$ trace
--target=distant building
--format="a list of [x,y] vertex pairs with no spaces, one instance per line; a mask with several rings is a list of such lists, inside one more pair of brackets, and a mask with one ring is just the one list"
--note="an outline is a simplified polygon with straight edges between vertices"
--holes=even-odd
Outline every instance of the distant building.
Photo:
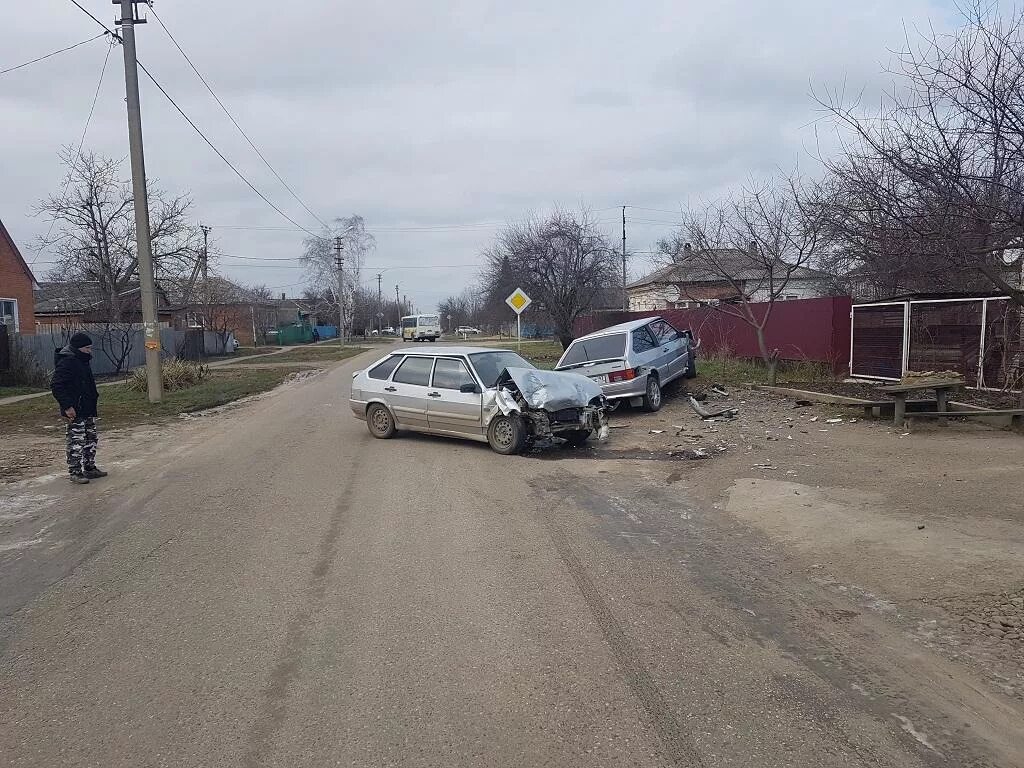
[[[766,301],[770,296],[767,270],[761,258],[741,249],[717,249],[712,252],[717,269],[712,269],[686,244],[676,263],[665,267],[627,285],[630,312],[670,309],[683,309],[704,304],[737,301],[744,297],[752,301]],[[777,281],[784,280],[788,271],[792,270],[779,300],[791,300],[820,297],[832,294],[832,279],[825,272],[801,266],[795,268],[779,263],[771,277]]]
[[[141,289],[138,283],[130,284],[118,294],[119,310],[115,312],[110,305],[110,301],[97,281],[70,281],[66,282],[44,282],[39,284],[35,294],[34,327],[40,332],[61,332],[65,329],[108,323],[129,324],[142,323]],[[156,292],[158,322],[167,327],[173,326],[174,312],[165,292],[158,285]]]
[[0,221],[0,324],[13,328],[16,333],[35,334],[34,311],[34,276],[2,221]]

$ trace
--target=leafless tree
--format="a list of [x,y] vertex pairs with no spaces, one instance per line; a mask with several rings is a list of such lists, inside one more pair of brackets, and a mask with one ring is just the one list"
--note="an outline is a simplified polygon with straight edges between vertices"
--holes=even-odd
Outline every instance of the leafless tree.
[[274,301],[274,295],[266,286],[260,285],[247,288],[248,299],[252,304],[250,319],[254,330],[254,345],[263,345],[267,343],[269,331],[276,329],[278,325],[278,313]]
[[[357,214],[333,219],[332,226],[317,236],[305,238],[302,262],[305,266],[308,289],[319,295],[331,297],[335,314],[341,305],[350,323],[357,302],[362,270],[367,256],[374,251],[376,244],[375,238],[367,231],[363,217]],[[342,295],[338,296],[338,272],[336,264],[336,238],[341,238],[344,262]]]
[[509,225],[498,235],[496,243],[485,252],[484,284],[490,294],[504,291],[509,280],[520,286],[548,313],[564,348],[574,340],[573,324],[580,315],[592,308],[599,293],[610,286],[621,286],[616,253],[590,213],[584,210],[578,213],[556,210],[546,218],[531,217],[521,223]]
[[736,194],[698,209],[683,212],[681,228],[671,237],[658,243],[656,259],[665,265],[672,265],[681,273],[681,285],[705,284],[718,289],[720,296],[713,297],[694,288],[684,288],[684,299],[712,307],[715,311],[740,319],[754,331],[762,358],[767,366],[769,384],[775,384],[777,377],[778,350],[772,348],[766,332],[776,302],[784,295],[794,275],[812,261],[821,246],[821,221],[813,209],[804,205],[804,192],[798,178],[758,185],[749,185]]
[[[78,284],[86,282],[98,285],[104,302],[104,319],[112,323],[122,322],[123,294],[139,280],[132,190],[129,183],[123,179],[119,162],[87,151],[77,152],[69,148],[62,151],[62,160],[67,169],[65,179],[66,193],[49,197],[36,206],[37,213],[51,217],[57,225],[49,238],[41,239],[40,248],[51,248],[58,262],[50,274],[52,281]],[[170,196],[151,182],[149,188],[151,238],[155,272],[162,277],[172,281],[191,272],[199,253],[198,228],[190,224],[186,218],[192,204],[188,196]]]
[[847,240],[852,257],[867,262],[879,258],[880,266],[948,274],[962,287],[983,278],[987,285],[1009,294],[1018,305],[1024,306],[1024,292],[1020,283],[1019,250],[1024,229],[1024,8],[1014,9],[1008,17],[1000,14],[996,3],[977,0],[959,6],[963,25],[949,34],[930,30],[908,34],[906,48],[896,55],[893,87],[876,109],[864,110],[858,99],[847,100],[841,92],[825,92],[817,100],[841,128],[845,153],[825,161],[835,190],[832,225],[836,233]]

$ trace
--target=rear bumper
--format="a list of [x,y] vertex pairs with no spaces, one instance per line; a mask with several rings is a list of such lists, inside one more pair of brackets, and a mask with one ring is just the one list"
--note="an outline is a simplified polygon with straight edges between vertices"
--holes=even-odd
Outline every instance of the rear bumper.
[[629,399],[645,395],[646,385],[646,376],[642,376],[631,380],[600,385],[606,398],[610,400]]
[[369,401],[365,401],[353,399],[349,399],[349,406],[354,416],[359,419],[365,421],[366,417],[366,409]]

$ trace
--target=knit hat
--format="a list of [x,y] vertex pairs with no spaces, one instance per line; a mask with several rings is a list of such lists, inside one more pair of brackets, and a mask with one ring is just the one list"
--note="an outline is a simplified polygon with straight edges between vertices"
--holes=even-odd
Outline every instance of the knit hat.
[[91,346],[93,342],[90,336],[83,332],[78,332],[70,337],[69,345],[71,348],[77,350],[87,346]]

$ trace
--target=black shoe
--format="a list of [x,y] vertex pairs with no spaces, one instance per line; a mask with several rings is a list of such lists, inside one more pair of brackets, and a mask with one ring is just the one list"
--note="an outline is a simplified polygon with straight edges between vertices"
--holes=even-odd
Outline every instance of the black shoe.
[[91,468],[86,468],[84,474],[85,478],[94,479],[105,477],[109,474],[107,472],[102,470],[97,467],[93,467]]
[[69,481],[73,484],[89,484],[90,480],[85,476],[81,474],[70,474]]

